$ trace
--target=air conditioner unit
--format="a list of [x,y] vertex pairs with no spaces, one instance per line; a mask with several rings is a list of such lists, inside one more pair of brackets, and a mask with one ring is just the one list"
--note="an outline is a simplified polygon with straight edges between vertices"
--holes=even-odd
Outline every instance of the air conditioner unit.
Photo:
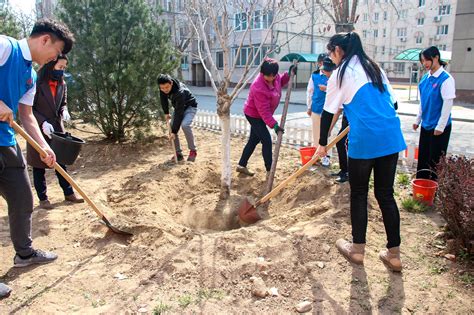
[[434,38],[434,40],[439,41],[441,38],[441,36],[439,35],[435,35]]
[[442,16],[435,16],[434,19],[435,22],[441,22],[442,18]]
[[406,42],[407,40],[407,38],[405,37],[401,37],[400,40],[402,42]]

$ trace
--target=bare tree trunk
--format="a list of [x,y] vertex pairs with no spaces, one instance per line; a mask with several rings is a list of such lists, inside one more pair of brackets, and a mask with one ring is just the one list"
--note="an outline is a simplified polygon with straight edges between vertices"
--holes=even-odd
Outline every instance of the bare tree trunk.
[[230,157],[231,151],[230,144],[231,140],[230,119],[230,107],[231,101],[230,97],[227,93],[226,89],[221,87],[218,92],[217,107],[217,112],[220,119],[221,131],[221,156],[222,160],[221,181],[221,188],[220,199],[226,199],[230,196],[231,180],[232,171],[231,166]]
[[335,26],[336,33],[343,32],[350,32],[354,30],[354,24],[352,23],[336,23]]

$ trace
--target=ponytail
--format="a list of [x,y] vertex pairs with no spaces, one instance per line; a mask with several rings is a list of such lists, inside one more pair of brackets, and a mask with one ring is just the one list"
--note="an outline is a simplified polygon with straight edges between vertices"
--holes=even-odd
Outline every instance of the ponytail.
[[347,33],[339,33],[332,36],[327,45],[327,49],[332,52],[336,49],[337,45],[344,53],[341,69],[338,74],[338,78],[339,86],[341,87],[344,74],[349,63],[349,62],[353,56],[357,56],[367,76],[372,82],[382,93],[385,89],[383,82],[381,69],[364,51],[360,37],[356,32],[349,32]]

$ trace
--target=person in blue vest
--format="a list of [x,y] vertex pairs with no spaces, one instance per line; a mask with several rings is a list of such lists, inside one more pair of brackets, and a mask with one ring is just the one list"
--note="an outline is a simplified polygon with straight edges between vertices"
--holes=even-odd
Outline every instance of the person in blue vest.
[[437,47],[433,46],[421,52],[419,58],[424,68],[428,71],[422,78],[419,84],[419,88],[421,101],[419,111],[412,129],[416,131],[421,123],[421,128],[419,142],[419,151],[417,169],[417,178],[433,179],[437,179],[436,172],[436,167],[442,155],[446,154],[452,128],[451,111],[455,94],[455,82],[453,78],[444,68],[447,64],[440,57],[440,53]]
[[[16,118],[20,119],[25,130],[48,154],[41,159],[47,166],[52,167],[55,161],[55,155],[42,135],[36,119],[33,114],[32,107],[36,89],[36,74],[32,66],[33,62],[43,65],[57,58],[59,54],[69,52],[73,43],[73,35],[64,24],[50,20],[39,20],[35,24],[29,37],[21,40],[17,40],[8,36],[0,35],[0,193],[7,202],[11,240],[16,253],[13,260],[14,267],[24,267],[34,264],[42,264],[51,262],[57,258],[56,254],[33,248],[32,244],[31,229],[33,206],[33,196],[24,158],[15,138],[15,133],[11,125]],[[11,288],[0,282],[0,299],[7,296],[11,293]]]
[[[335,67],[335,65],[329,57],[324,52],[318,56],[318,69],[314,71],[309,80],[307,87],[307,105],[308,109],[307,113],[311,118],[312,122],[313,144],[315,145],[319,142],[320,121],[326,95],[327,81]],[[326,166],[330,165],[329,157],[322,157],[322,165]]]
[[352,231],[352,241],[337,239],[336,246],[339,252],[349,261],[356,264],[363,264],[364,259],[368,218],[367,203],[370,175],[374,170],[374,193],[381,210],[387,238],[386,248],[380,252],[379,257],[388,268],[394,271],[402,271],[400,255],[400,215],[394,196],[393,188],[399,152],[405,150],[406,146],[402,133],[400,121],[394,107],[395,100],[392,89],[385,73],[364,51],[359,35],[354,32],[336,34],[331,37],[327,46],[331,58],[338,67],[328,81],[326,100],[322,114],[319,144],[316,154],[321,157],[328,155],[326,149],[328,134],[334,114],[342,107],[350,125],[350,131],[348,136],[349,180],[351,190],[350,199],[350,208]]

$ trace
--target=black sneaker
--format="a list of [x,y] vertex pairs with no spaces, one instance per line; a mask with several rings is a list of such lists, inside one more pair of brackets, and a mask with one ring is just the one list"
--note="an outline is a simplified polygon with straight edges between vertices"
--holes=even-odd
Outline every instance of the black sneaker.
[[12,267],[24,267],[35,264],[46,264],[51,262],[57,259],[58,256],[54,253],[40,250],[34,250],[33,254],[30,257],[26,258],[22,258],[17,254],[15,255],[14,260],[14,266]]
[[334,177],[340,177],[343,172],[341,169],[339,172],[335,173],[331,173],[331,176]]
[[341,174],[335,181],[339,183],[343,183],[348,181],[349,180],[349,176],[347,172],[345,172]]
[[[184,156],[180,153],[177,153],[177,156],[176,154],[178,162],[182,161],[184,160]],[[175,155],[174,157],[173,155],[170,159],[170,161],[173,161],[174,162]]]
[[6,285],[2,283],[0,283],[0,299],[5,298],[9,296],[12,290],[11,288]]

